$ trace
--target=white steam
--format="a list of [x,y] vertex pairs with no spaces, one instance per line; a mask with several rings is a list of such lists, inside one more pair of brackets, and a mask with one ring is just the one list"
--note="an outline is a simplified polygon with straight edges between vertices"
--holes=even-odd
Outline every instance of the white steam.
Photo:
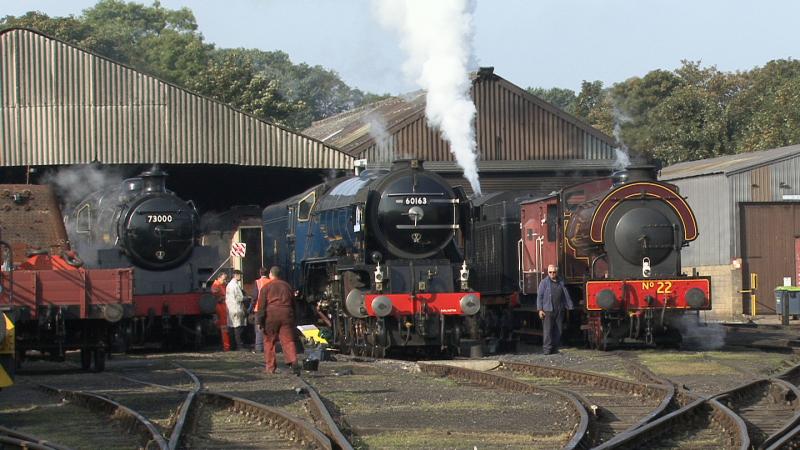
[[375,162],[391,162],[394,158],[394,152],[392,138],[387,129],[387,125],[383,117],[378,114],[369,114],[362,120],[369,128],[369,134],[374,140],[376,147]]
[[55,171],[46,172],[43,176],[41,182],[52,185],[57,195],[66,209],[70,209],[92,193],[121,183],[124,177],[121,171],[107,167],[102,167],[95,165],[77,165],[61,168]]
[[481,193],[477,169],[475,132],[473,124],[476,109],[469,95],[471,84],[469,70],[475,67],[472,52],[474,2],[468,0],[374,0],[381,24],[399,33],[401,40],[401,46],[408,56],[404,66],[405,73],[426,91],[426,115],[429,125],[440,130],[444,139],[450,143],[450,149],[475,193]]
[[632,121],[632,119],[617,108],[613,107],[614,123],[613,136],[618,145],[615,149],[615,159],[613,168],[616,170],[624,170],[631,164],[628,147],[624,142],[621,135],[621,124]]

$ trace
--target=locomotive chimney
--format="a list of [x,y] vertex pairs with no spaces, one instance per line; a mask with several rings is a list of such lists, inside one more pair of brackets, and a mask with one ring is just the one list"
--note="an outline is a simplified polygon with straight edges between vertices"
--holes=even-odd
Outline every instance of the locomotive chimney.
[[140,176],[143,182],[143,191],[147,193],[166,192],[166,188],[165,184],[167,173],[162,170],[159,165],[153,165],[150,170],[143,172]]
[[392,171],[400,170],[408,168],[417,169],[423,169],[423,160],[415,159],[402,159],[400,160],[396,160],[392,163],[391,170]]
[[614,179],[614,185],[618,185],[628,183],[642,181],[656,181],[656,167],[652,165],[632,165],[627,167],[624,171],[615,172],[612,176]]

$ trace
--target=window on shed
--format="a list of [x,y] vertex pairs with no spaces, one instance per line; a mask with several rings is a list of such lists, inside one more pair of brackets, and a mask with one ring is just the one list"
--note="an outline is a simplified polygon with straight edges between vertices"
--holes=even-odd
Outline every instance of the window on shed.
[[315,203],[316,196],[316,192],[312,191],[298,202],[298,221],[303,222],[309,220],[311,212]]

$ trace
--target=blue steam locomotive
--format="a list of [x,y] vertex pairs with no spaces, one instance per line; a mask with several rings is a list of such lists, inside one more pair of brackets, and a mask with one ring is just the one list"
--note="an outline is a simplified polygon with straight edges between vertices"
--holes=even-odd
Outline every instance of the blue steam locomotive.
[[441,177],[424,169],[420,160],[396,161],[390,170],[365,170],[358,175],[327,182],[263,210],[263,247],[265,264],[281,266],[292,285],[300,287],[298,296],[305,300],[307,319],[323,322],[333,330],[332,340],[342,351],[381,356],[392,350],[403,348],[457,352],[464,340],[477,338],[480,295],[469,287],[470,271],[464,256],[464,233],[468,225],[469,208],[465,193],[461,188],[453,188]]

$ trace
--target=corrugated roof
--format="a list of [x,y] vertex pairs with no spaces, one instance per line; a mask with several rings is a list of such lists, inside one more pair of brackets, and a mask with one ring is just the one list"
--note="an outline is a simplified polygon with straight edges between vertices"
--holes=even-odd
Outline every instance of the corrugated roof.
[[662,169],[659,178],[663,180],[672,180],[721,173],[731,175],[782,160],[800,156],[800,145],[794,145],[774,149],[728,155],[707,159],[678,163]]
[[302,131],[305,134],[342,150],[354,156],[358,154],[365,144],[373,142],[372,135],[379,135],[392,132],[412,118],[416,118],[425,111],[425,92],[417,91],[401,97],[392,97],[314,122],[311,127]]
[[110,164],[225,164],[318,169],[350,169],[354,160],[351,156],[318,140],[255,117],[219,102],[192,92],[99,55],[29,29],[13,28],[0,32],[0,166],[83,164],[95,161]]
[[[494,83],[500,89],[488,90],[484,86],[480,92],[481,105],[476,104],[479,116],[476,120],[477,134],[494,143],[499,139],[498,129],[515,130],[514,136],[501,136],[510,142],[500,145],[502,152],[520,151],[512,141],[529,140],[526,151],[536,154],[535,146],[547,147],[545,153],[553,154],[564,153],[563,159],[574,157],[576,153],[597,154],[600,158],[613,157],[614,139],[578,118],[567,113],[493,73],[492,68],[473,74],[473,99],[477,99],[475,89],[480,84]],[[397,136],[403,128],[413,124],[418,126],[424,115],[426,104],[425,91],[416,91],[405,96],[386,99],[315,122],[304,133],[342,150],[355,157],[363,157],[364,153],[376,144],[374,136],[392,136],[406,147],[418,141],[429,141],[439,139],[427,135],[417,128],[412,132],[414,136]],[[588,141],[582,145],[598,147],[591,151],[580,148],[579,139],[581,132],[594,141],[595,145]],[[573,144],[572,153],[560,150],[561,146],[568,147],[567,143]],[[508,122],[513,121],[513,125],[527,127],[527,132],[522,133]],[[492,159],[522,159],[509,155],[501,155]],[[532,105],[530,112],[523,112],[525,103]],[[412,150],[403,147],[400,153]]]

